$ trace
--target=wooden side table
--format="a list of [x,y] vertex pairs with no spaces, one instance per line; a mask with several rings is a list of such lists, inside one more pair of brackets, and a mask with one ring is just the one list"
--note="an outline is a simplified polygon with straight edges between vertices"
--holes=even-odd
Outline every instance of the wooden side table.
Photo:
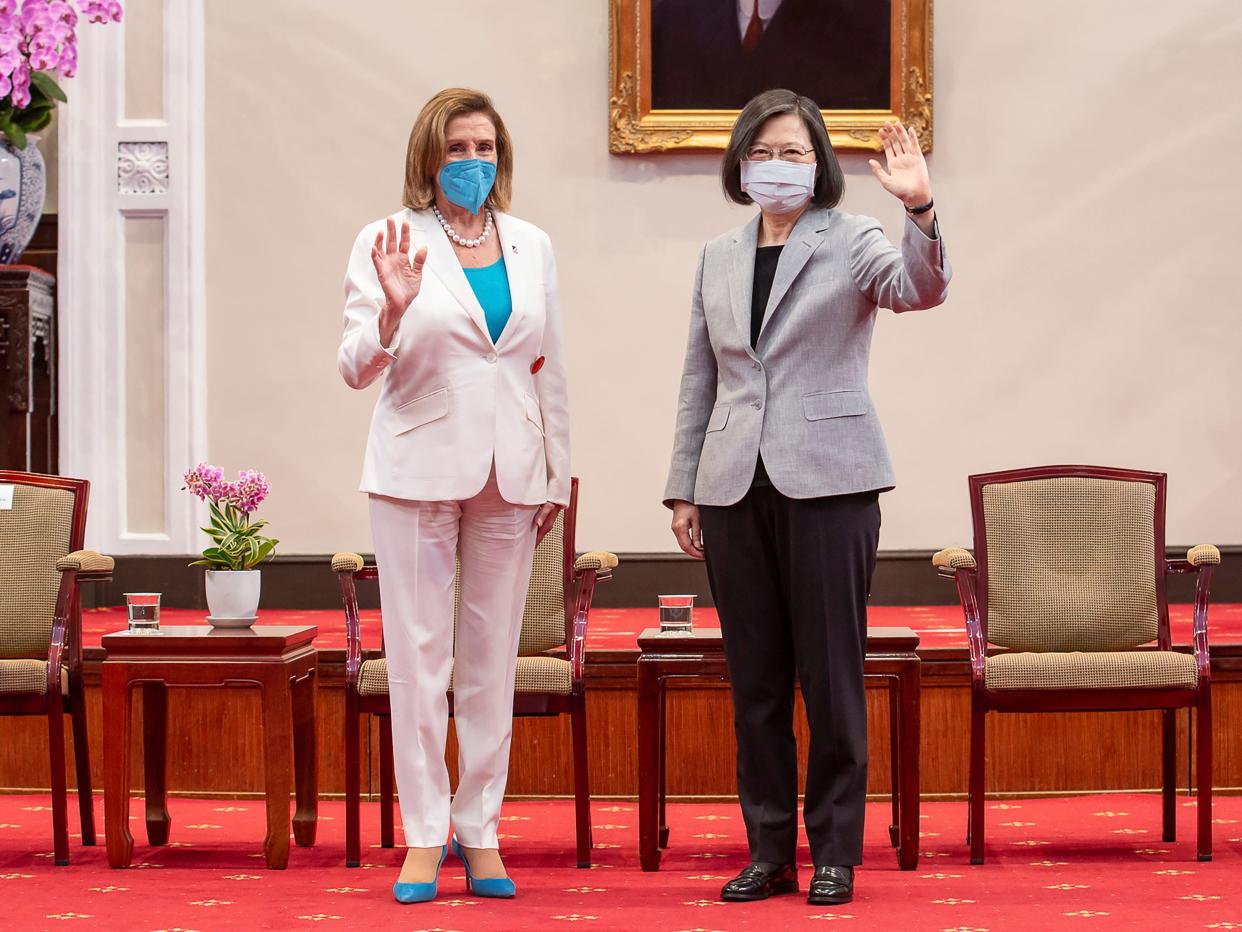
[[[642,871],[657,871],[669,834],[666,818],[665,715],[667,686],[671,680],[729,682],[720,629],[706,629],[685,633],[662,633],[657,629],[646,629],[638,639],[640,654],[637,664],[638,695],[639,811],[639,852]],[[881,679],[889,690],[893,820],[889,827],[890,842],[896,849],[901,870],[914,870],[918,864],[920,791],[919,766],[921,669],[916,649],[920,638],[910,628],[868,628],[864,671],[865,679]]]
[[167,844],[171,820],[166,806],[165,755],[168,687],[257,687],[261,690],[265,761],[267,825],[264,852],[268,868],[285,869],[289,855],[289,802],[292,783],[296,782],[297,807],[292,826],[297,844],[307,847],[314,844],[317,813],[317,767],[315,725],[315,680],[318,656],[312,644],[318,628],[311,626],[256,626],[250,629],[229,630],[200,626],[168,626],[156,634],[112,633],[101,638],[107,657],[102,665],[105,774],[105,827],[109,865],[115,868],[129,867],[134,843],[128,825],[131,780],[130,733],[133,688],[143,689],[146,820],[148,840],[153,845]]

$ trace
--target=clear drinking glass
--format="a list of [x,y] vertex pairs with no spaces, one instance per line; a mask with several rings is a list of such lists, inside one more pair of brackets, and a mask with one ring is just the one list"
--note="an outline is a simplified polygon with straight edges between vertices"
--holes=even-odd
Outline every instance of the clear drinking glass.
[[159,633],[160,605],[161,593],[125,593],[128,616],[128,629],[130,633]]
[[660,630],[664,632],[675,632],[688,633],[692,631],[692,615],[695,595],[658,595],[659,608]]

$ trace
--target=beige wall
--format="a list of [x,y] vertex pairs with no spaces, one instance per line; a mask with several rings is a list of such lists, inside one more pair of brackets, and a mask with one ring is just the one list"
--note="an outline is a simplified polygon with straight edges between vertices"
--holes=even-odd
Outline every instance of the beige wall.
[[[929,162],[944,233],[957,273],[948,304],[927,314],[881,318],[874,345],[872,388],[885,424],[901,485],[884,499],[883,548],[928,548],[969,541],[965,476],[972,471],[1056,461],[1098,462],[1169,471],[1171,542],[1242,543],[1242,426],[1234,405],[1242,390],[1237,273],[1242,201],[1235,162],[1242,143],[1242,11],[1235,0],[1184,0],[1178,4],[1061,0],[1032,4],[940,0],[936,5],[936,150]],[[374,390],[352,393],[335,373],[343,263],[358,227],[398,207],[405,136],[422,101],[445,84],[475,85],[492,92],[516,139],[516,213],[547,229],[557,249],[568,338],[575,471],[584,481],[580,544],[626,551],[673,550],[661,498],[694,262],[702,241],[747,219],[749,212],[722,202],[712,155],[617,158],[606,152],[608,31],[605,0],[486,0],[457,4],[213,1],[207,5],[209,420],[211,458],[228,469],[265,469],[275,490],[264,512],[287,553],[370,547],[364,499],[355,491]],[[848,157],[846,211],[876,215],[897,236],[902,215],[858,157]]]

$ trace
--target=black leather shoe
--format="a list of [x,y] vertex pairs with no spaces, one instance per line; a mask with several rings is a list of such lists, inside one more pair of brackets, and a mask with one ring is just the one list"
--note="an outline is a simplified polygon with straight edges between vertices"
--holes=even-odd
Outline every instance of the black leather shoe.
[[721,891],[720,898],[725,901],[753,901],[766,899],[770,896],[789,893],[796,893],[798,889],[796,867],[791,864],[775,865],[760,863],[751,863],[732,880],[725,884]]
[[823,866],[816,868],[809,889],[807,903],[813,905],[838,905],[848,903],[853,899],[854,872],[852,866]]

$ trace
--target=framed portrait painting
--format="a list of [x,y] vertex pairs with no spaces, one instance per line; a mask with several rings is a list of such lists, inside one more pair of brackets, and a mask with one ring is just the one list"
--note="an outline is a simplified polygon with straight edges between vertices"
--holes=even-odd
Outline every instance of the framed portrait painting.
[[782,86],[809,97],[821,106],[834,148],[879,150],[877,131],[887,121],[898,119],[914,127],[926,152],[932,145],[932,0],[610,0],[610,149],[614,154],[723,149],[740,108],[758,92]]

